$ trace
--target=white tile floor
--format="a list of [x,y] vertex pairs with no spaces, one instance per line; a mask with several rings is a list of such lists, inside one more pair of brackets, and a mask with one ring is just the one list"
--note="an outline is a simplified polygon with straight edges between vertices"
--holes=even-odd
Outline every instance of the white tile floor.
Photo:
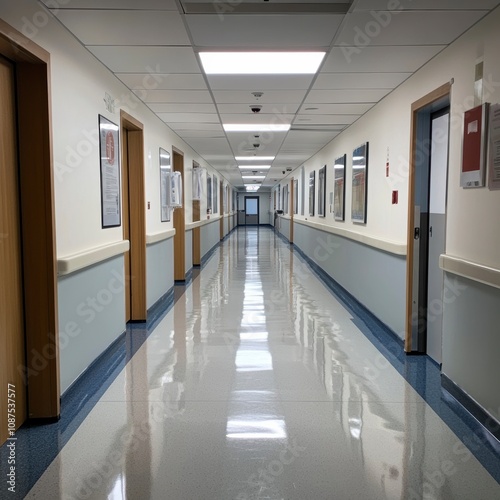
[[354,325],[348,312],[272,231],[255,228],[234,232],[213,257],[115,381],[31,491],[27,498],[50,499],[294,500],[461,499],[500,499],[500,486],[436,414]]

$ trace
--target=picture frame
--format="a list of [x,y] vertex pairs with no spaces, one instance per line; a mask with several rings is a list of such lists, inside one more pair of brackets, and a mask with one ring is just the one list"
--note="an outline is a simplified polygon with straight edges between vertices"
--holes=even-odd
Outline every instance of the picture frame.
[[476,188],[485,186],[486,162],[488,145],[489,103],[483,103],[483,104],[469,110],[464,113],[463,137],[462,146],[462,160],[460,176],[460,186],[463,188]]
[[317,212],[319,217],[325,217],[326,193],[326,174],[327,166],[325,165],[318,170],[318,203]]
[[213,182],[212,186],[213,192],[213,208],[212,212],[215,214],[219,212],[218,207],[218,180],[217,176],[213,175]]
[[315,212],[315,177],[316,173],[314,169],[310,174],[309,177],[309,214],[310,216],[314,216]]
[[119,126],[101,115],[98,115],[99,131],[100,173],[101,201],[101,218],[102,228],[121,227],[121,172],[120,159]]
[[284,214],[287,214],[288,212],[288,198],[287,193],[288,187],[286,184],[282,189],[282,193],[283,205],[282,209]]
[[159,151],[160,182],[160,212],[161,222],[169,222],[171,218],[171,210],[168,204],[168,189],[170,189],[171,160],[171,154],[160,146]]
[[339,221],[345,221],[345,190],[346,192],[345,174],[347,155],[345,154],[335,159],[334,164],[334,191],[333,202],[334,220]]
[[351,220],[356,223],[366,224],[367,219],[367,205],[368,183],[369,142],[366,142],[353,150],[352,159],[352,193],[351,216]]
[[207,186],[207,214],[211,214],[213,209],[212,202],[213,193],[212,189],[212,177],[211,175],[207,173],[207,180],[206,178]]
[[192,168],[192,201],[200,201],[202,196],[202,190],[203,170],[204,169],[197,165]]

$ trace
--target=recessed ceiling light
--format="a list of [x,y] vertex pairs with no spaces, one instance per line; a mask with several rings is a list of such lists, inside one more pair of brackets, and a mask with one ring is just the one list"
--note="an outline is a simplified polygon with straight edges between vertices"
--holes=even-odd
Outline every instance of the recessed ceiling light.
[[223,124],[224,130],[227,132],[281,132],[288,131],[292,125],[289,124]]
[[245,179],[265,179],[266,176],[264,175],[242,175],[242,178]]
[[253,170],[267,171],[271,168],[270,167],[269,165],[247,165],[243,166],[239,166],[237,167],[241,170],[248,170],[252,171]]
[[275,158],[275,156],[238,156],[234,158],[237,161],[273,161]]
[[200,52],[199,54],[204,70],[206,74],[315,74],[325,55],[325,52]]

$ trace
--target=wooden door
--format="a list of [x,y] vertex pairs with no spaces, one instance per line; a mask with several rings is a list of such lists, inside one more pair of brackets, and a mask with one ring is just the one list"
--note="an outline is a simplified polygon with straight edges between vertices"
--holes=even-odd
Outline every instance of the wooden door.
[[182,181],[182,193],[181,197],[183,206],[174,210],[173,217],[174,227],[176,231],[174,238],[174,281],[185,281],[186,270],[185,269],[185,219],[184,202],[184,155],[174,149],[173,154],[173,171],[181,173]]
[[137,322],[146,321],[147,317],[146,284],[146,230],[144,174],[144,143],[143,124],[121,109],[120,113],[122,146],[122,186],[123,238],[130,241],[130,251],[126,253],[124,261],[126,314],[127,320]]
[[[128,131],[124,128],[122,131],[122,194],[123,238],[125,240],[130,240],[130,215],[129,188],[128,135]],[[131,274],[130,259],[130,251],[127,251],[124,255],[125,290],[125,321],[128,322],[131,318],[131,295],[130,278]]]
[[15,431],[27,418],[27,390],[20,369],[26,365],[23,299],[23,285],[20,208],[17,148],[17,130],[15,104],[15,82],[14,65],[0,56],[0,278],[0,406],[1,410],[0,425],[0,444],[5,442],[11,432]]

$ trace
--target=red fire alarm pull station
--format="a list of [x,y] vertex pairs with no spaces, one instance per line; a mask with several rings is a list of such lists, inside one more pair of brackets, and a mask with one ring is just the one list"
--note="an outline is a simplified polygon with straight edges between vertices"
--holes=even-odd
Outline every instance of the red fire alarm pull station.
[[398,192],[399,191],[396,190],[392,191],[392,204],[398,204]]

